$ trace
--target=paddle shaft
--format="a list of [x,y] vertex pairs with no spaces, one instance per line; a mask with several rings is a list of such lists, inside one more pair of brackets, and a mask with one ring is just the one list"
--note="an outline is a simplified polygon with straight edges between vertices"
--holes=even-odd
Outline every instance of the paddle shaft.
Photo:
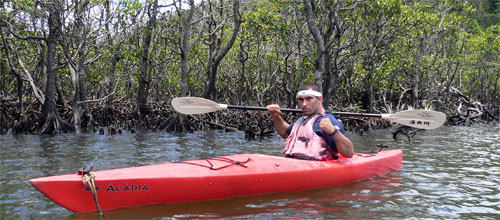
[[[423,129],[432,129],[437,128],[444,124],[446,117],[444,113],[428,110],[407,110],[391,114],[356,113],[344,112],[330,112],[337,117],[366,117],[379,118],[387,120],[411,127]],[[267,110],[267,107],[243,106],[229,105],[216,103],[210,100],[196,97],[181,97],[177,98],[174,98],[171,102],[175,110],[184,114],[203,114],[217,111],[225,109],[259,110]],[[292,112],[299,113],[304,112],[300,109],[290,109],[284,108],[279,110],[283,112]]]
[[[231,105],[227,105],[227,108],[230,109],[248,110],[267,110],[267,108],[266,107],[248,106],[241,106]],[[295,109],[281,108],[279,109],[283,112],[290,112],[301,113],[304,112],[300,109]]]
[[[366,117],[370,117],[381,118],[383,114],[363,113],[359,113],[341,112],[331,112],[331,114],[333,114],[337,116]],[[247,106],[246,106],[226,105],[228,109],[252,110],[267,110],[267,107]],[[300,109],[299,109],[279,108],[281,109],[279,110],[283,112],[289,112],[300,113],[304,112]]]

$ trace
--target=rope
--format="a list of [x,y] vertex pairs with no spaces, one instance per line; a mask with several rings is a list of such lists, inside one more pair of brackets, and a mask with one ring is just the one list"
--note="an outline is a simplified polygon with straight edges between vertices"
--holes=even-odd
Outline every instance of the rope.
[[100,207],[98,200],[95,183],[95,175],[89,172],[90,173],[83,173],[82,177],[82,181],[85,185],[90,187],[94,200],[95,203],[99,214],[101,217],[103,214],[103,213]]
[[[217,170],[221,169],[234,165],[238,165],[243,167],[245,168],[249,167],[244,163],[246,163],[250,161],[250,158],[249,158],[245,161],[239,161],[233,160],[229,158],[219,157],[215,157],[217,158],[203,159],[210,165],[199,164],[185,161],[179,162],[173,162],[176,163],[181,163],[199,166],[211,169],[212,170]],[[214,167],[214,166],[210,160],[214,160],[219,161],[226,162],[229,164],[222,166],[218,167]]]

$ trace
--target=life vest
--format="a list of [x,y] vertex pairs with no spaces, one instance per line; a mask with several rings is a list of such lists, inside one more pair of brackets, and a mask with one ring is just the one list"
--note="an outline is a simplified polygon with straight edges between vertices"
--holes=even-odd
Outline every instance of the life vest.
[[290,134],[286,140],[285,146],[282,154],[286,157],[295,157],[311,159],[318,160],[329,160],[338,158],[338,153],[331,149],[329,145],[324,138],[320,136],[313,131],[313,126],[316,121],[320,117],[326,115],[323,113],[312,116],[304,116],[298,119],[294,124],[290,133]]

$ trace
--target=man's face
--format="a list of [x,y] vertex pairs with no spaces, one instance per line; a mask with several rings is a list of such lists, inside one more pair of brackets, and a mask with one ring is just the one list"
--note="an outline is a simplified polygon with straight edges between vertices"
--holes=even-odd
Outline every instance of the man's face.
[[319,106],[321,97],[318,97],[310,95],[303,95],[305,96],[300,96],[298,99],[302,110],[305,115],[312,115],[317,113]]

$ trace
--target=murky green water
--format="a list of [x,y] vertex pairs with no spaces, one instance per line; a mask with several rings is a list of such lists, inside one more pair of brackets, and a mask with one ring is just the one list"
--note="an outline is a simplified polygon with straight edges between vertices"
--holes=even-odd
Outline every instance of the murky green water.
[[[480,125],[473,127],[442,127],[436,130],[419,133],[411,145],[404,140],[394,142],[389,131],[373,131],[365,135],[349,134],[357,151],[370,150],[377,144],[384,144],[404,150],[403,169],[383,176],[341,186],[291,193],[280,193],[215,201],[151,206],[105,211],[105,219],[119,218],[148,219],[285,219],[296,218],[386,219],[500,219],[500,125]],[[97,213],[75,214],[53,203],[30,185],[27,180],[36,177],[77,172],[78,168],[93,162],[95,169],[104,169],[125,167],[251,152],[279,155],[283,141],[278,137],[257,141],[245,141],[243,132],[229,133],[211,131],[182,135],[149,132],[132,134],[126,133],[115,137],[97,134],[44,136],[23,135],[19,136],[0,136],[0,219],[66,219],[97,218]]]

